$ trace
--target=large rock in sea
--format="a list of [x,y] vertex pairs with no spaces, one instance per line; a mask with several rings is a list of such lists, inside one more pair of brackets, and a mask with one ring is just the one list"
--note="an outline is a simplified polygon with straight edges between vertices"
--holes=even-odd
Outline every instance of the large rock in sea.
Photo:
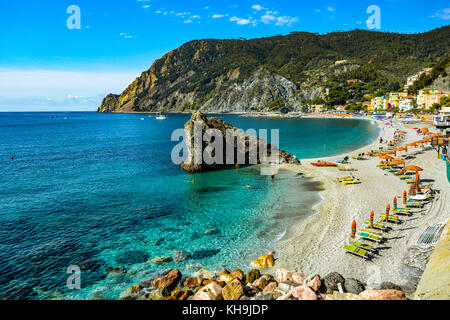
[[[215,117],[208,117],[199,111],[192,113],[191,119],[184,125],[185,136],[185,140],[187,148],[187,156],[185,160],[181,165],[182,169],[189,173],[195,173],[234,167],[238,164],[241,165],[268,163],[281,164],[285,163],[296,164],[300,164],[300,162],[296,157],[289,153],[278,149],[273,145],[274,151],[278,150],[278,159],[275,159],[275,153],[272,157],[272,145],[260,139],[245,133],[241,130],[234,127],[229,123]],[[217,143],[216,138],[203,139],[205,132],[210,129],[212,129],[221,134],[223,144]],[[209,163],[205,162],[203,155],[206,148],[213,159]],[[255,159],[252,156],[252,147],[256,142],[258,152]],[[231,131],[236,138],[230,139],[226,139],[228,131],[228,138]],[[238,151],[242,151],[242,161],[239,161],[238,155]],[[229,152],[233,151],[233,155],[227,154],[227,148]],[[228,155],[232,161],[226,161]],[[243,148],[239,142],[239,141],[243,141]],[[195,134],[197,128],[199,128],[198,134]]]

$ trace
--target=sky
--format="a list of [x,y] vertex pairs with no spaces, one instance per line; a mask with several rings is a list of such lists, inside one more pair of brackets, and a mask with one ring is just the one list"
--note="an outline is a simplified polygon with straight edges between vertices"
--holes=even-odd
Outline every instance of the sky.
[[450,4],[448,0],[425,1],[421,0],[325,0],[321,1],[291,0],[270,1],[266,0],[129,0],[23,0],[23,1],[0,1],[0,111],[41,111],[96,110],[104,96],[110,93],[120,94],[133,80],[150,67],[155,59],[191,40],[206,38],[253,38],[276,35],[284,35],[294,31],[304,31],[320,33],[373,28],[370,17],[377,12],[367,10],[372,5],[378,6],[380,15],[379,31],[410,33],[422,32],[448,25],[450,21]]

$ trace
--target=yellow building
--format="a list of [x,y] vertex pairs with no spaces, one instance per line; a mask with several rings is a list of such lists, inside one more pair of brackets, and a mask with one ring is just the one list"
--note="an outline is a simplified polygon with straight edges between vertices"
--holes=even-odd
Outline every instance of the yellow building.
[[407,96],[407,93],[405,92],[393,92],[389,93],[389,102],[391,106],[391,108],[395,108],[399,107],[400,102],[403,98]]
[[381,96],[383,97],[376,97],[371,100],[371,104],[369,108],[369,111],[373,111],[386,110],[388,105],[389,101],[386,96]]

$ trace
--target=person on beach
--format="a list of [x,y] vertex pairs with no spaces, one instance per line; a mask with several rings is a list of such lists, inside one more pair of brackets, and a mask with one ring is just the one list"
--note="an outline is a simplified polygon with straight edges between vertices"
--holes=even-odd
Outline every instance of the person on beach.
[[274,171],[272,170],[271,178],[272,180],[273,181],[275,177]]
[[383,143],[383,140],[381,136],[380,139],[380,143]]

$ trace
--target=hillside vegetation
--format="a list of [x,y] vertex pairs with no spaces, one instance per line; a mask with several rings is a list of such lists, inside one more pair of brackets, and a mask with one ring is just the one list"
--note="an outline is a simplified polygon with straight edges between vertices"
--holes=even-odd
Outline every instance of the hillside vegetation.
[[[427,64],[437,61],[449,53],[450,30],[448,26],[420,34],[402,34],[357,30],[346,32],[336,32],[323,35],[304,32],[294,32],[288,35],[247,40],[237,39],[224,40],[208,39],[191,41],[172,51],[155,61],[148,71],[144,72],[120,95],[111,94],[106,97],[99,108],[100,112],[158,111],[182,111],[197,110],[219,112],[256,110],[261,111],[273,110],[285,105],[294,109],[306,103],[322,101],[330,105],[363,99],[364,95],[397,88],[405,81],[406,77],[419,71]],[[325,94],[327,88],[330,94]]]

